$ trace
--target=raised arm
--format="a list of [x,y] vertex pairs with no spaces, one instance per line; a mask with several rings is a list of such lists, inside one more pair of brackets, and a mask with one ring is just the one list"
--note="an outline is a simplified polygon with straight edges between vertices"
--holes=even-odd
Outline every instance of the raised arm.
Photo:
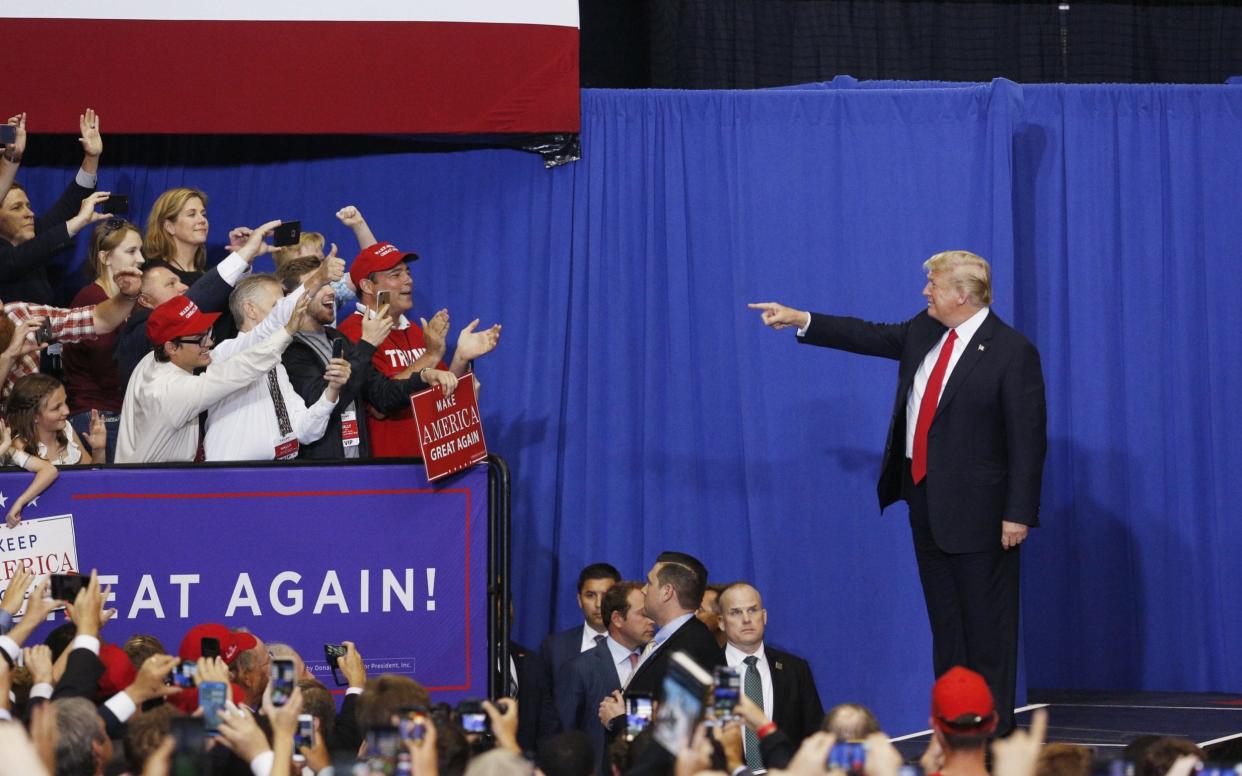
[[375,245],[377,240],[357,207],[352,205],[348,205],[337,211],[336,216],[341,222],[352,230],[358,243],[360,251]]
[[6,196],[17,174],[26,145],[26,113],[21,113],[8,119],[7,124],[16,127],[16,137],[14,142],[3,147],[3,154],[0,158],[0,202]]

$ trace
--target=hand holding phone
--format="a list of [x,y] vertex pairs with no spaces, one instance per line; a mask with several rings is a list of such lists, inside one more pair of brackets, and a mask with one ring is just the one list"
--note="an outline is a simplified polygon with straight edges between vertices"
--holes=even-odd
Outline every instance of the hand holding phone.
[[346,686],[347,680],[342,678],[339,662],[340,658],[346,654],[346,649],[343,645],[335,644],[324,644],[325,659],[331,669],[332,675],[336,686]]
[[203,727],[208,735],[217,735],[221,722],[221,716],[225,708],[228,697],[228,684],[221,682],[204,682],[199,685],[199,704],[203,711]]
[[50,597],[55,600],[66,601],[71,603],[75,600],[77,595],[89,582],[89,578],[78,574],[50,574]]
[[273,247],[286,247],[299,244],[301,235],[301,225],[299,220],[283,222],[271,231]]

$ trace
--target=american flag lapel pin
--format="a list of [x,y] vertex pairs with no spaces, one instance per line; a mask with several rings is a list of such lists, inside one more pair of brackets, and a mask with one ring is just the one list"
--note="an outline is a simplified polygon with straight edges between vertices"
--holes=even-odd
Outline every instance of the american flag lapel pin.
[[978,351],[983,352],[986,350],[986,346],[981,343],[977,345]]

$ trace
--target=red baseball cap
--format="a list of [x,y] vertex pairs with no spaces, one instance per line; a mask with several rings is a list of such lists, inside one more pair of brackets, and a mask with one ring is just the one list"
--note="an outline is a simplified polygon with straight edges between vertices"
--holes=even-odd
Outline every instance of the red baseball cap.
[[98,682],[98,697],[106,700],[116,694],[123,691],[132,684],[137,675],[137,670],[128,656],[120,647],[110,643],[102,643],[100,647],[99,658],[104,667],[104,671]]
[[233,631],[221,624],[209,623],[194,626],[185,635],[179,649],[179,656],[184,660],[197,661],[201,656],[201,638],[214,638],[219,642],[220,656],[226,664],[232,664],[241,653],[257,646],[258,641],[252,634]]
[[162,345],[179,337],[204,333],[210,330],[215,321],[220,317],[220,313],[203,313],[193,301],[183,295],[179,295],[158,306],[151,314],[147,322],[147,336],[153,345]]
[[373,273],[385,271],[403,262],[419,260],[419,255],[413,252],[404,252],[387,242],[379,242],[361,251],[354,260],[349,272],[355,288],[360,288],[360,281]]
[[957,733],[988,733],[995,729],[998,719],[989,687],[981,675],[967,668],[955,666],[939,678],[933,687],[931,713],[935,726],[942,731]]

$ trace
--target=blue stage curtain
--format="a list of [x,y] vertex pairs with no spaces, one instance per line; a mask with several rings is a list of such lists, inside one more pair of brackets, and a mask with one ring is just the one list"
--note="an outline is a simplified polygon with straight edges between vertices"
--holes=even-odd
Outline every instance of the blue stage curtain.
[[[585,91],[581,162],[547,171],[536,157],[513,152],[337,154],[331,144],[312,159],[220,166],[104,166],[102,185],[124,184],[142,209],[166,186],[184,183],[207,189],[215,238],[237,224],[298,217],[352,254],[354,245],[330,213],[345,203],[359,204],[379,237],[418,251],[415,318],[448,306],[455,331],[474,317],[505,324],[500,349],[478,363],[488,443],[513,466],[517,638],[533,647],[548,631],[580,622],[572,589],[580,566],[606,559],[639,580],[662,549],[684,549],[703,557],[716,581],[751,579],[766,596],[771,641],[810,658],[825,702],[863,701],[893,733],[925,728],[931,672],[928,630],[902,505],[879,518],[874,487],[896,379],[896,363],[798,346],[792,333],[764,330],[745,302],[769,300],[885,321],[906,320],[923,306],[921,260],[942,249],[968,248],[993,261],[997,313],[1032,337],[1043,354],[1049,390],[1050,446],[1043,524],[1024,551],[1026,660],[1031,686],[1237,689],[1241,617],[1231,560],[1242,539],[1227,507],[1238,500],[1239,381],[1237,227],[1230,184],[1242,179],[1242,153],[1233,142],[1242,95],[1224,87],[1022,87],[1001,81],[982,85],[835,83],[814,88],[749,92]],[[35,167],[22,173],[37,204],[51,202],[72,171]]]

